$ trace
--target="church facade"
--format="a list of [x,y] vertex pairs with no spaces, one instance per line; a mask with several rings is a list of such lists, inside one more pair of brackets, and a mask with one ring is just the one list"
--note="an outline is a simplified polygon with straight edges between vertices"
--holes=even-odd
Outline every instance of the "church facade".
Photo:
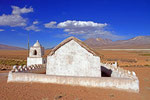
[[89,77],[101,77],[100,56],[97,56],[96,51],[90,48],[80,40],[74,37],[69,37],[69,38],[65,40],[55,47],[47,57],[47,61],[46,72],[47,75],[51,75],[68,76],[75,76],[80,77],[78,76]]

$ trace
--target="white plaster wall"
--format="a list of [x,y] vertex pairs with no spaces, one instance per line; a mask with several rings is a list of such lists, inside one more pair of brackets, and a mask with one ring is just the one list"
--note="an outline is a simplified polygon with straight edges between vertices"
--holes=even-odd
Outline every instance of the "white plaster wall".
[[125,90],[135,92],[139,92],[139,81],[137,80],[133,80],[126,78],[119,78],[103,77],[98,78],[84,77],[75,77],[61,76],[57,76],[41,74],[25,73],[15,73],[9,72],[8,78],[7,82],[35,82],[46,83],[50,83],[63,84],[76,85],[92,87],[98,87],[109,88]]
[[27,66],[38,64],[44,64],[44,61],[42,57],[37,58],[27,57]]
[[47,59],[47,65],[46,74],[49,75],[53,75],[70,76],[77,76],[94,77],[101,77],[101,71],[100,62],[100,58],[97,56],[93,56],[93,54],[89,53],[85,48],[81,47],[78,43],[73,40],[71,40],[71,41],[67,43],[58,49],[52,56],[48,56]]

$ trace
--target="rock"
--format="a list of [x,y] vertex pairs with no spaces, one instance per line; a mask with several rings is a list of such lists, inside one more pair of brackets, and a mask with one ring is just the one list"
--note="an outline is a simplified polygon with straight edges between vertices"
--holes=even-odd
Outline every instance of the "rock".
[[18,68],[19,69],[21,69],[22,68],[21,64]]
[[136,73],[132,71],[132,75],[135,76],[136,76]]
[[26,67],[26,65],[24,65],[23,68],[24,70]]
[[14,69],[18,66],[14,65],[13,68]]
[[15,72],[18,72],[18,69],[15,69]]

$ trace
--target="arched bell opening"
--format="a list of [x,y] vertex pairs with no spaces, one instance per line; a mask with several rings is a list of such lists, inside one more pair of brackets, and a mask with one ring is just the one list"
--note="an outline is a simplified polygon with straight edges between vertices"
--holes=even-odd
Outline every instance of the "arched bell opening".
[[37,55],[37,50],[34,50],[33,53],[33,55]]

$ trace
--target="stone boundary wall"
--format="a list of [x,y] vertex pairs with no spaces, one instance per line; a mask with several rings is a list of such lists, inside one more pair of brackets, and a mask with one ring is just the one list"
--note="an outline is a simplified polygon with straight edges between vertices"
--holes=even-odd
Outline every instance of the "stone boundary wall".
[[116,89],[129,91],[134,92],[139,92],[139,82],[138,80],[134,80],[127,78],[120,78],[104,77],[97,78],[95,77],[79,77],[59,76],[55,76],[43,74],[27,73],[13,73],[10,71],[9,73],[7,82],[32,82],[47,83],[64,84],[78,86],[94,87],[107,88]]

